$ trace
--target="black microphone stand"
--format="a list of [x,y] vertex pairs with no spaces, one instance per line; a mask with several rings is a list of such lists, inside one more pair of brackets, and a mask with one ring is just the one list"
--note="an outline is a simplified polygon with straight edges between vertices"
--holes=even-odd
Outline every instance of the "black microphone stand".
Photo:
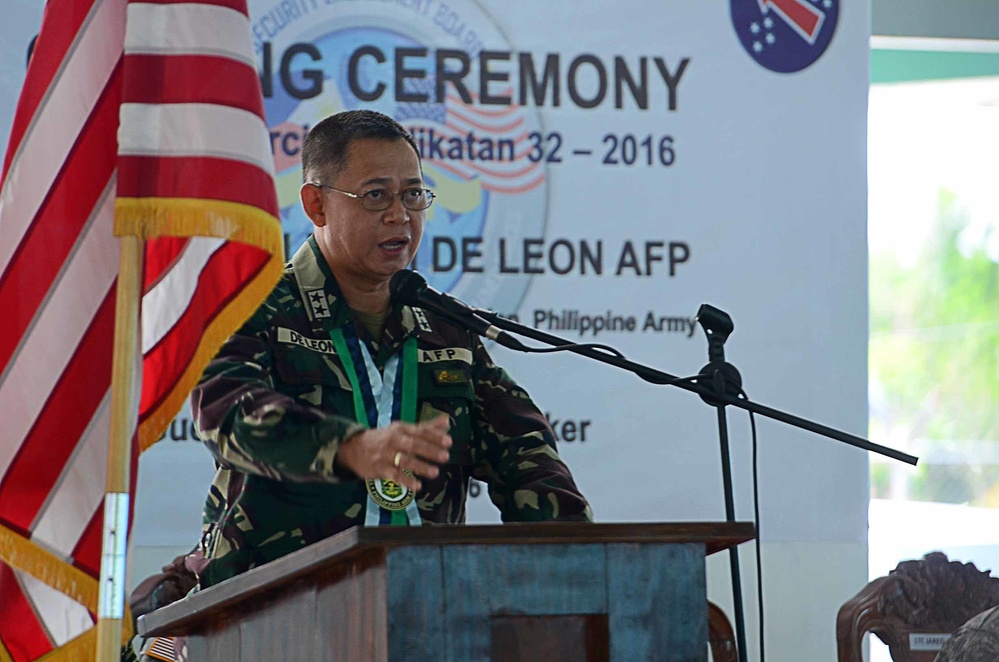
[[[720,439],[726,519],[730,522],[736,521],[734,503],[726,412],[725,407],[731,405],[872,452],[913,465],[917,464],[918,458],[894,449],[873,443],[866,439],[769,407],[751,401],[742,393],[741,376],[735,367],[725,361],[724,343],[735,328],[731,318],[720,310],[704,303],[698,311],[697,320],[707,334],[709,363],[698,373],[698,378],[686,380],[632,361],[598,348],[577,345],[573,342],[502,317],[492,311],[476,308],[472,311],[496,327],[609,364],[632,372],[644,380],[655,384],[670,385],[697,393],[705,402],[716,408]],[[737,549],[733,546],[729,548],[739,662],[746,662],[747,657],[744,616],[741,589],[741,575]]]
[[[699,394],[707,404],[716,407],[720,442],[726,521],[736,522],[732,481],[727,420],[725,404],[713,396],[722,395],[738,396],[741,392],[741,376],[735,367],[725,361],[724,344],[734,328],[734,324],[728,314],[707,304],[703,304],[698,311],[696,318],[707,336],[709,363],[699,372],[711,383],[715,395]],[[730,568],[736,625],[737,648],[740,662],[746,662],[747,656],[745,625],[740,564],[737,546],[730,546]],[[761,544],[758,538],[756,544]]]

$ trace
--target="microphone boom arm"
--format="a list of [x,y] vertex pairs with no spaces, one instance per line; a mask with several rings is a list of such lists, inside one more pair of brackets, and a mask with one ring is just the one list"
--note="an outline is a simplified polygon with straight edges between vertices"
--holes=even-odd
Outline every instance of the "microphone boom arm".
[[472,308],[474,313],[494,326],[554,346],[630,371],[644,380],[655,384],[670,385],[698,394],[722,405],[731,405],[850,445],[871,452],[915,466],[919,458],[892,448],[877,444],[855,435],[742,398],[719,392],[712,386],[708,375],[703,376],[705,381],[687,380],[624,358],[596,350],[587,346],[577,346],[571,341],[527,326],[503,317],[491,311],[479,308]]

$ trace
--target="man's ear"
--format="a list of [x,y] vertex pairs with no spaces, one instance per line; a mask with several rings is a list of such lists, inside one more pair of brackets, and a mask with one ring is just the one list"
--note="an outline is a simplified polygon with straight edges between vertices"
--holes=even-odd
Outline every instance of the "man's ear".
[[300,198],[304,211],[311,221],[316,227],[324,227],[326,224],[325,211],[325,200],[321,188],[310,184],[303,184],[300,190]]

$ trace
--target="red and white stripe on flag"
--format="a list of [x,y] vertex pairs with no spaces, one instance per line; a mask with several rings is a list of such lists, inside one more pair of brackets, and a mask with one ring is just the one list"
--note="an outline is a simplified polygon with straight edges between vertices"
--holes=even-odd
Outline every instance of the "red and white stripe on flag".
[[253,55],[245,0],[49,0],[13,123],[0,188],[0,308],[5,314],[0,340],[0,598],[0,659],[33,660],[55,649],[57,659],[88,659],[93,653],[108,438],[118,245],[115,235],[134,234],[146,240],[141,313],[142,380],[135,446],[143,449],[154,443],[179,409],[208,359],[270,291],[280,274],[282,243],[267,131]]

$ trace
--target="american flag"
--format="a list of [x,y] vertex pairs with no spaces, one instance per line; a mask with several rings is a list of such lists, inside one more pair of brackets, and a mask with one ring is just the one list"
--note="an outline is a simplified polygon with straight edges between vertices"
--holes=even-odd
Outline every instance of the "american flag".
[[[543,165],[539,160],[531,160],[528,155],[533,151],[533,141],[529,138],[530,132],[521,107],[513,105],[496,108],[485,108],[478,104],[477,96],[473,94],[473,104],[466,104],[454,91],[449,91],[447,98],[448,106],[446,126],[452,136],[464,137],[470,133],[481,138],[486,137],[496,141],[503,140],[512,141],[514,145],[514,158],[494,161],[466,160],[454,169],[469,175],[476,173],[482,178],[484,188],[502,193],[516,194],[526,192],[542,184],[545,177]],[[448,168],[448,164],[441,163],[442,167]]]
[[[472,103],[468,103],[450,87],[444,97],[444,103],[399,103],[395,113],[398,120],[412,132],[421,146],[424,160],[462,179],[480,178],[484,189],[498,193],[511,194],[524,193],[540,186],[545,180],[544,164],[537,154],[536,140],[531,137],[532,132],[523,107],[513,104],[490,108],[480,105],[478,94],[470,93]],[[463,149],[463,159],[438,158],[428,150],[429,136],[432,129],[435,138],[443,138],[442,150],[446,155],[450,139],[455,139],[464,144],[468,135],[474,136],[473,158],[469,158],[467,149]],[[433,94],[433,78],[426,81],[407,81],[407,91]],[[491,141],[494,147],[492,161],[474,157],[482,147],[482,140]],[[498,148],[501,141],[513,145],[512,157]],[[512,87],[494,91],[496,95],[513,96]]]
[[0,194],[0,418],[0,660],[34,660],[55,649],[68,656],[92,657],[107,456],[119,235],[133,234],[145,240],[141,311],[141,388],[133,445],[140,450],[153,444],[179,409],[208,359],[269,292],[280,273],[282,245],[267,129],[251,43],[246,0],[49,0],[10,134]]

